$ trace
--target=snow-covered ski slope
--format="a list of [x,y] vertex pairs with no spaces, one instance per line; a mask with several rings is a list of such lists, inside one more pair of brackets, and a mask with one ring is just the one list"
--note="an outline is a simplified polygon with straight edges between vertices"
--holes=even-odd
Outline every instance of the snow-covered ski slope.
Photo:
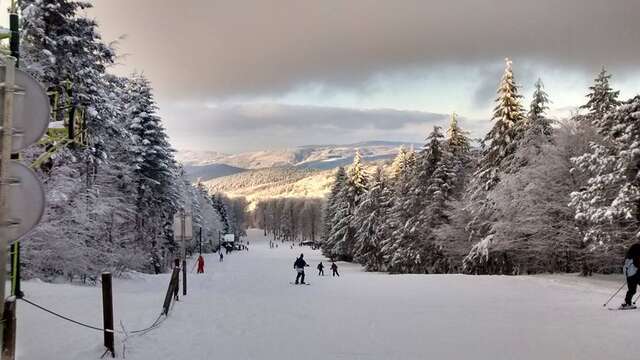
[[[341,278],[332,278],[326,261],[326,277],[317,277],[315,268],[322,255],[307,248],[281,246],[271,250],[259,231],[249,231],[250,251],[227,255],[221,264],[215,254],[206,256],[206,274],[189,276],[189,294],[176,304],[167,320],[158,328],[144,335],[128,338],[126,345],[126,359],[164,360],[185,359],[262,359],[266,360],[299,359],[311,360],[354,359],[406,360],[419,359],[618,359],[637,359],[637,352],[633,351],[640,323],[640,311],[608,311],[601,305],[619,285],[609,280],[587,280],[573,275],[529,277],[438,275],[391,275],[362,272],[357,265],[339,263]],[[18,359],[97,359],[102,353],[102,334],[52,317],[24,303],[19,303]],[[116,323],[122,322],[128,330],[144,328],[159,314],[169,275],[133,275],[130,280],[116,279],[114,285]],[[101,300],[99,288],[29,282],[24,283],[27,297],[79,320],[101,325]],[[313,286],[292,286],[295,275],[292,264],[301,251],[310,265],[306,276]],[[122,359],[122,335],[117,336],[117,356]],[[620,296],[611,305],[620,304]]]

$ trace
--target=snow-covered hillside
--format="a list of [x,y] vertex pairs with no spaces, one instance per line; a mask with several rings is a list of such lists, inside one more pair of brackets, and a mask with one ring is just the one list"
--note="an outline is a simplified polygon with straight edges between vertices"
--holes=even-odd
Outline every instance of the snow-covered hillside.
[[[249,359],[272,360],[299,358],[314,360],[336,359],[399,360],[444,359],[503,360],[578,359],[637,359],[634,349],[640,311],[609,311],[601,306],[622,279],[595,280],[572,275],[530,276],[390,275],[363,272],[357,264],[338,263],[341,277],[331,277],[329,268],[325,277],[317,276],[315,268],[319,261],[330,264],[319,252],[280,243],[278,248],[270,248],[259,230],[249,230],[250,251],[229,254],[221,264],[215,254],[206,256],[205,275],[190,275],[188,296],[181,298],[161,326],[141,336],[131,336],[126,343],[126,360],[182,359]],[[54,359],[76,360],[97,359],[103,353],[102,334],[53,317],[25,303],[18,303],[18,327],[17,348],[19,360]],[[141,275],[114,281],[115,322],[129,330],[144,327],[154,320],[161,308],[169,275]],[[24,283],[27,298],[84,322],[101,326],[100,288],[51,284],[29,281]],[[311,267],[307,271],[308,286],[289,285],[296,277],[291,264],[302,251]],[[117,357],[123,359],[123,334],[116,334]]]
[[409,147],[418,145],[407,143],[379,141],[371,141],[344,145],[315,145],[303,146],[289,149],[271,150],[233,154],[226,154],[209,151],[196,151],[182,150],[178,152],[176,158],[185,165],[198,166],[213,164],[223,164],[246,169],[254,169],[285,166],[302,166],[323,169],[327,169],[346,164],[351,162],[358,149],[365,160],[388,159],[393,158],[397,153],[400,146],[405,146]]
[[229,176],[217,178],[203,182],[210,193],[222,192],[230,196],[244,196],[249,202],[249,211],[258,200],[263,199],[286,197],[315,198],[324,198],[328,191],[333,180],[333,170],[327,170],[323,171],[305,168],[287,167],[277,167],[265,169],[252,170]]
[[[285,198],[325,198],[334,180],[335,169],[320,170],[311,168],[287,166],[245,171],[232,175],[214,178],[203,182],[210,193],[221,192],[233,197],[240,196],[245,197],[249,203],[249,210],[252,210],[256,202],[262,199]],[[375,166],[382,166],[385,171],[389,171],[388,161],[378,161],[369,162],[365,164],[365,171],[373,174]]]

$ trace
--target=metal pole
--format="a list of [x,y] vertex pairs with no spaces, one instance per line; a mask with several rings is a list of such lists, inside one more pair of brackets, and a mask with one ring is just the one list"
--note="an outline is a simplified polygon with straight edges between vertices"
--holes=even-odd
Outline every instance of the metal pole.
[[181,236],[182,256],[182,260],[186,259],[186,252],[185,237],[186,223],[185,225],[186,218],[185,220],[186,216],[184,209],[182,209],[181,212]]
[[20,54],[19,49],[20,45],[19,22],[19,18],[16,0],[12,0],[10,10],[10,34],[11,32],[10,41],[10,48],[11,56],[15,58],[16,62],[15,66],[19,67]]
[[181,218],[181,227],[182,249],[183,251],[182,256],[183,262],[182,260],[183,274],[183,295],[187,295],[186,272],[186,233],[185,235],[186,227],[186,213],[184,209],[182,209]]
[[199,230],[199,254],[202,255],[202,227],[200,227]]
[[619,293],[626,284],[626,280],[615,293],[603,304],[603,307],[606,307],[611,300]]
[[183,282],[183,296],[186,296],[187,294],[187,264],[186,260],[183,260],[182,264]]
[[[2,146],[0,154],[0,286],[0,298],[4,303],[5,295],[5,271],[7,264],[8,248],[10,239],[8,230],[9,220],[8,216],[9,206],[8,199],[9,181],[10,181],[8,172],[10,161],[12,147],[13,119],[13,103],[15,79],[15,59],[11,58],[5,58],[4,99],[4,112],[2,115]],[[4,319],[4,307],[0,305],[0,319]],[[0,325],[0,329],[4,328]]]

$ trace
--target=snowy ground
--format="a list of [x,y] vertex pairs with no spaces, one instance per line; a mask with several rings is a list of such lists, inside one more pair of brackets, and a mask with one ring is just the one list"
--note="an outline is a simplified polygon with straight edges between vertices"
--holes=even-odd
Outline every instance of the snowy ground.
[[[570,275],[534,277],[435,275],[390,275],[362,272],[357,265],[340,264],[341,278],[315,276],[315,266],[322,258],[319,253],[304,247],[270,249],[258,231],[250,231],[250,251],[231,254],[220,264],[215,254],[206,257],[206,274],[189,276],[189,294],[176,304],[167,320],[158,328],[143,336],[131,337],[126,342],[126,359],[263,359],[267,360],[294,359],[403,359],[637,359],[637,353],[633,350],[640,321],[640,311],[608,311],[601,306],[618,284],[610,280],[585,279]],[[19,303],[18,359],[97,359],[102,353],[102,334],[55,318],[24,303]],[[122,320],[127,329],[143,328],[155,319],[160,310],[169,275],[138,275],[126,280],[115,280],[114,293],[116,323]],[[98,288],[67,285],[56,285],[30,281],[23,284],[28,298],[85,322],[101,325],[101,296]],[[306,273],[311,286],[295,286],[288,284],[296,277],[291,265],[301,250],[312,266]],[[122,359],[122,335],[117,337],[117,356]]]

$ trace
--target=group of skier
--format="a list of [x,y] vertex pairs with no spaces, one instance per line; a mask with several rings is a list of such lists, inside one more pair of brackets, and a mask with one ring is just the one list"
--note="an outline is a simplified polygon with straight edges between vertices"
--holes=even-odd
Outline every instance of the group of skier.
[[[304,254],[300,254],[300,256],[294,262],[293,266],[297,273],[295,281],[295,284],[305,284],[305,275],[304,268],[309,266],[304,259]],[[332,261],[331,269],[334,277],[336,276],[340,276],[338,272],[338,266]],[[318,276],[324,276],[324,266],[321,261],[317,266],[318,272]]]
[[[330,267],[332,271],[334,277],[337,276],[339,277],[340,276],[338,272],[338,266],[332,260],[332,264]],[[318,272],[318,276],[324,276],[324,266],[322,262],[320,262],[317,266]]]

